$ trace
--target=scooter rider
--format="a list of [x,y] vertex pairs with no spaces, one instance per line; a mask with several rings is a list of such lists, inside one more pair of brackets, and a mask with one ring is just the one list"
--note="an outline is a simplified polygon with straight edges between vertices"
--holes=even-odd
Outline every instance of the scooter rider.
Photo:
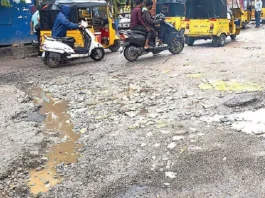
[[61,5],[61,10],[58,14],[55,20],[52,30],[52,37],[66,37],[67,30],[70,29],[77,29],[82,26],[77,24],[76,24],[69,21],[68,16],[69,18],[70,8],[68,5]]

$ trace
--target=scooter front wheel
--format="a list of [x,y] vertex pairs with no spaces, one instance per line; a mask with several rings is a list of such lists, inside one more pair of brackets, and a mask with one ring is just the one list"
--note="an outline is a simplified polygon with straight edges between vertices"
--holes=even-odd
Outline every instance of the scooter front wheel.
[[59,67],[61,62],[61,56],[63,56],[59,53],[53,52],[48,52],[45,58],[45,62],[44,63],[50,67],[53,68]]
[[130,45],[126,47],[124,51],[124,56],[128,61],[132,62],[137,60],[139,56],[139,55],[134,49],[135,47],[131,45]]
[[96,48],[92,50],[91,55],[90,55],[93,60],[95,61],[99,61],[103,59],[105,54],[105,52],[103,48]]
[[182,41],[176,40],[178,39],[173,39],[173,40],[169,46],[169,51],[173,54],[178,54],[183,50],[184,46],[184,42]]

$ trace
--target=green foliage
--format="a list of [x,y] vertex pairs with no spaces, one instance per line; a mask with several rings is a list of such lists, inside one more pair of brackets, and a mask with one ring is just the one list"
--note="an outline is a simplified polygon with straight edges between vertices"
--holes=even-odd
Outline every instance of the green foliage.
[[12,6],[10,2],[10,0],[0,0],[1,2],[1,6],[11,8],[9,7],[13,7]]

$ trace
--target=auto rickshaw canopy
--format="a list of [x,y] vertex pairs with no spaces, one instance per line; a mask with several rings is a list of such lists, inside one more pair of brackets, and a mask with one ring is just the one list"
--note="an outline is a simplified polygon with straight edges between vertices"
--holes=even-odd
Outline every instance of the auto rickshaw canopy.
[[[53,26],[55,19],[57,15],[60,11],[60,5],[68,5],[70,6],[70,10],[69,19],[71,22],[77,23],[83,18],[99,17],[100,18],[107,18],[107,4],[105,0],[96,0],[92,1],[82,0],[48,0],[50,1],[43,2],[41,5],[40,15],[41,15],[40,19],[41,27],[42,30],[51,30]],[[103,10],[100,9],[102,8]]]
[[174,17],[181,16],[185,16],[185,6],[186,0],[157,0],[156,3],[156,13],[161,13],[167,17]]
[[227,17],[227,0],[187,0],[186,3],[186,16],[184,16],[188,19],[208,19],[213,18],[226,19]]

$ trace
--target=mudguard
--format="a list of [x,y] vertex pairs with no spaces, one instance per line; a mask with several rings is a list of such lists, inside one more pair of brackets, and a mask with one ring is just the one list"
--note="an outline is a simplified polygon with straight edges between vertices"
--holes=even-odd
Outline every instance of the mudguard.
[[115,35],[115,39],[113,40],[120,40],[120,37],[117,35]]

